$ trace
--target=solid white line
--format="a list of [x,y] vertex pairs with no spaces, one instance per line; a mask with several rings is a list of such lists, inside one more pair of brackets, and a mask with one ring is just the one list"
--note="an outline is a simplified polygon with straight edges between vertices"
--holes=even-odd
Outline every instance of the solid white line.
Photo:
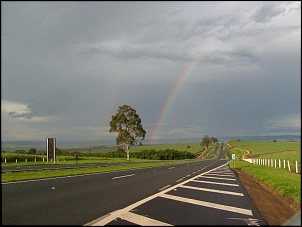
[[135,224],[143,226],[171,226],[173,225],[164,222],[158,221],[154,219],[149,218],[144,216],[129,212],[124,212],[120,217],[120,218]]
[[175,167],[169,167],[171,168],[167,168],[170,169],[177,168]]
[[212,177],[202,176],[203,178],[207,178],[216,179],[229,180],[236,181],[236,179],[222,178],[216,177]]
[[236,207],[229,206],[213,203],[201,201],[193,199],[184,198],[182,197],[165,194],[163,194],[158,196],[173,200],[184,202],[201,206],[209,207],[211,208],[223,210],[231,212],[240,213],[252,216],[252,211],[247,209],[244,209]]
[[191,181],[204,183],[213,184],[223,185],[232,186],[239,187],[239,185],[237,184],[221,183],[219,182],[206,181],[198,180],[193,180]]
[[212,175],[225,176],[233,176],[233,173],[209,173],[206,175]]
[[134,176],[136,174],[132,174],[128,175],[120,176],[112,178],[113,179],[117,179],[127,177]]
[[197,187],[189,186],[188,186],[183,185],[179,187],[195,190],[206,191],[211,192],[225,194],[227,194],[239,196],[244,196],[243,193],[229,192],[231,191],[218,190],[214,189],[202,188]]

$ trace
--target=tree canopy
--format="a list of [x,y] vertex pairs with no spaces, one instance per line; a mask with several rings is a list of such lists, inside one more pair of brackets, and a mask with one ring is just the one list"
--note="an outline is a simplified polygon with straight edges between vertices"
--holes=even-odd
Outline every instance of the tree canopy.
[[205,135],[202,140],[200,144],[201,146],[206,147],[207,150],[209,146],[209,145],[214,143],[218,142],[218,139],[214,137],[211,137],[211,138],[207,135]]
[[127,154],[127,160],[131,159],[130,158],[129,156],[130,151],[129,150],[131,146],[137,144],[139,139],[143,140],[145,138],[146,132],[143,127],[139,116],[136,112],[131,106],[127,105],[121,105],[123,106],[119,106],[116,114],[112,116],[112,118],[110,122],[110,126],[109,133],[118,132],[118,135],[116,139],[116,144],[118,145],[122,145],[124,150]]

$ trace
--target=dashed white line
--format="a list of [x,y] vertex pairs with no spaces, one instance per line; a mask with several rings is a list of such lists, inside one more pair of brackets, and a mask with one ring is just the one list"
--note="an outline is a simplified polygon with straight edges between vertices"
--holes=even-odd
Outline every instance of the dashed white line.
[[131,174],[129,175],[120,176],[116,177],[115,177],[111,179],[116,179],[128,177],[134,176],[136,174]]
[[167,185],[162,188],[158,190],[161,191],[171,186],[172,185]]
[[177,182],[179,182],[183,180],[183,178],[181,178],[176,181]]

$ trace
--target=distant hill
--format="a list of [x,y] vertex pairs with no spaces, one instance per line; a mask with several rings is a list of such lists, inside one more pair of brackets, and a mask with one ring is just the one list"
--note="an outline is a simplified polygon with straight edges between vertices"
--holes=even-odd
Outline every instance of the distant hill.
[[275,140],[292,141],[301,140],[301,135],[281,135],[277,136],[247,136],[229,137],[218,137],[218,140],[221,141],[234,140],[239,139],[243,141],[270,141]]
[[[1,141],[1,151],[10,151],[23,150],[27,151],[32,148],[34,148],[41,153],[46,152],[46,141]],[[61,140],[57,137],[57,145],[56,147],[62,150],[64,149],[81,148],[93,148],[107,146],[116,146],[116,140],[109,140],[87,141],[67,141]],[[213,135],[215,137],[220,141],[238,140],[266,141],[273,140],[294,141],[301,140],[301,135],[291,135],[269,136],[249,136],[217,137]],[[170,138],[162,138],[164,139],[159,139],[155,142],[147,139],[143,141],[143,145],[154,144],[166,144],[187,143],[200,143],[202,138],[176,138],[178,139]]]

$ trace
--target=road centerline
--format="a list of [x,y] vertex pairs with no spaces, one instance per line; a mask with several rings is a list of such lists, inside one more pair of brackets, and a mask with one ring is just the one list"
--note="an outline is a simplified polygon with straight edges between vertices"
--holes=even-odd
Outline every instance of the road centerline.
[[129,175],[125,175],[111,178],[114,179],[112,180],[116,179],[128,177],[134,176],[136,174],[131,174]]

